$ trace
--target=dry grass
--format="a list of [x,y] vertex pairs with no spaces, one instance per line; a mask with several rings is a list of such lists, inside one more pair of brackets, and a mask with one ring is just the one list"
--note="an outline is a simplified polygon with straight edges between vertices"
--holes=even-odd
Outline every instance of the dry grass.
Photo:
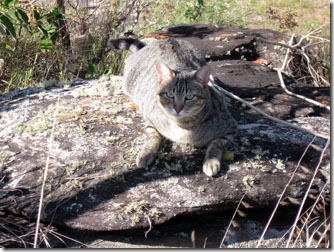
[[[306,34],[326,23],[330,23],[330,2],[326,0],[320,0],[316,1],[310,0],[293,0],[289,1],[285,0],[258,0],[260,1],[250,0],[245,1],[241,0],[237,0],[238,4],[241,6],[244,14],[246,27],[251,28],[261,28],[277,30],[293,33],[297,35]],[[297,25],[290,28],[286,27],[280,27],[280,20],[274,19],[270,19],[267,12],[270,8],[275,9],[282,18],[287,17],[289,13],[293,13],[293,19],[296,21]],[[319,36],[329,39],[330,37],[330,28],[329,27]]]

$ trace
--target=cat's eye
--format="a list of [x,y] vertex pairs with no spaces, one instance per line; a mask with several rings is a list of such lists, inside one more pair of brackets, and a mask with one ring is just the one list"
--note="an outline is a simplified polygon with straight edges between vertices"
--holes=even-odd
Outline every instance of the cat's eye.
[[188,100],[192,100],[196,97],[193,95],[189,94],[187,95],[186,95],[185,99]]
[[167,98],[172,99],[174,98],[174,94],[170,92],[166,92],[165,95]]

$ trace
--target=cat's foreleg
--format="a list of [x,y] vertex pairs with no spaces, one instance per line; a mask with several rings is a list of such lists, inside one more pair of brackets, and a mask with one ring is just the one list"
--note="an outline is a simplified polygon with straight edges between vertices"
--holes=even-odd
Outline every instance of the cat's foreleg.
[[137,167],[142,168],[149,166],[153,162],[156,155],[159,149],[162,138],[160,134],[156,129],[151,126],[147,126],[145,130],[146,131],[147,141],[138,156],[136,160]]
[[223,153],[224,153],[231,144],[233,140],[233,136],[232,135],[228,135],[228,136],[213,140],[208,147],[206,153],[203,166],[203,172],[208,176],[215,176],[220,171],[221,167],[221,161]]

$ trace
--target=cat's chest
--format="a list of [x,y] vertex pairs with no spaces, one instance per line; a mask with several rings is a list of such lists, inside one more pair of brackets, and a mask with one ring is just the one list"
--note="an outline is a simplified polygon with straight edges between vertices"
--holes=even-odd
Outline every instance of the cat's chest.
[[162,127],[158,127],[158,131],[164,136],[175,142],[183,144],[191,144],[200,147],[200,146],[204,146],[210,143],[212,140],[213,135],[215,135],[213,131],[211,134],[207,134],[199,127],[197,127],[189,129],[185,129],[181,127],[179,127],[176,123],[172,122],[167,125],[165,125]]
[[169,130],[165,132],[162,132],[165,137],[167,137],[171,139],[172,141],[180,143],[185,143],[183,144],[189,143],[194,141],[196,137],[196,135],[193,130],[190,130],[184,129],[172,123],[172,124],[169,125]]

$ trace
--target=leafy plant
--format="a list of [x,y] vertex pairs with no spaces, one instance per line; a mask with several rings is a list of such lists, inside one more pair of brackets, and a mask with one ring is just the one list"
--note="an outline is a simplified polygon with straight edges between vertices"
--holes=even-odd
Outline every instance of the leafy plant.
[[298,24],[295,19],[296,13],[289,10],[290,11],[282,13],[278,11],[278,10],[271,7],[268,7],[266,14],[267,14],[269,19],[273,20],[278,22],[280,30],[281,30],[284,32],[291,30],[297,26],[298,26]]
[[184,15],[186,15],[184,16],[190,20],[190,21],[195,22],[193,21],[198,21],[199,18],[203,16],[202,15],[205,10],[204,0],[197,0],[197,3],[193,4],[191,3],[187,3],[191,6],[187,8]]
[[[21,31],[22,27],[28,28],[29,26],[29,20],[28,16],[24,10],[16,5],[17,4],[17,0],[5,0],[1,2],[0,9],[0,24],[2,29],[0,29],[0,33],[3,35],[9,35],[16,39],[20,36]],[[19,26],[19,34],[17,34],[17,30],[16,30],[15,26]]]
[[[0,44],[0,59],[2,63],[0,67],[0,75],[2,80],[1,86],[5,87],[4,89],[8,91],[21,85],[25,85],[30,82],[35,78],[38,71],[44,72],[44,77],[47,72],[37,63],[41,60],[45,59],[54,48],[59,37],[58,28],[59,20],[66,18],[57,7],[49,11],[44,10],[36,7],[30,8],[22,8],[17,0],[3,0],[0,5],[0,35],[2,38]],[[12,72],[15,67],[18,71]]]
[[[50,50],[55,43],[57,39],[58,35],[57,28],[58,30],[58,21],[65,18],[57,7],[50,11],[46,12],[41,9],[34,9],[30,12],[20,7],[17,0],[6,0],[1,2],[0,9],[0,28],[1,26],[0,33],[4,36],[9,36],[16,41],[16,46],[22,38],[22,33],[26,32],[30,35],[35,36],[40,33],[42,36],[40,42],[40,48],[43,52]],[[7,49],[9,46],[7,43]]]

